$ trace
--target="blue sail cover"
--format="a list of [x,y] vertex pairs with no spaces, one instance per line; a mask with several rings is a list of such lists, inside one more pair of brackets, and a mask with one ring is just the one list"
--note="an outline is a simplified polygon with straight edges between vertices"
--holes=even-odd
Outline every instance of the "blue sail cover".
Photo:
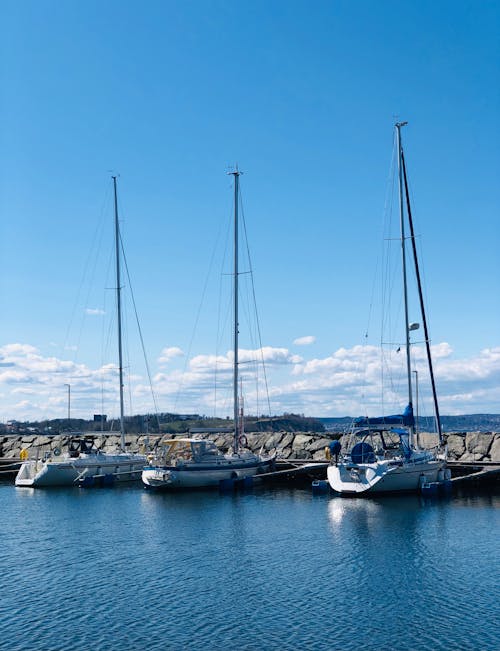
[[367,417],[363,417],[355,420],[353,424],[357,427],[368,427],[374,425],[403,425],[409,427],[413,426],[415,423],[412,406],[410,403],[404,410],[403,414],[369,418]]

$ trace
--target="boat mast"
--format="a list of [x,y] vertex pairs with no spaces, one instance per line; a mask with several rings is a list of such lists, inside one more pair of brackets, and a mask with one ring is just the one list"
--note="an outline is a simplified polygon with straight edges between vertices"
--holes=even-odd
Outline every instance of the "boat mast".
[[444,443],[441,424],[439,407],[435,382],[430,345],[430,340],[424,303],[423,296],[422,286],[418,261],[415,238],[413,220],[412,216],[408,185],[406,166],[403,152],[401,152],[401,157],[404,181],[406,201],[412,248],[416,275],[425,340],[428,364],[432,390],[436,425],[440,446]]
[[[411,370],[410,339],[410,329],[408,299],[406,260],[405,239],[404,214],[403,183],[403,153],[401,137],[401,127],[405,126],[408,122],[401,122],[395,124],[397,136],[398,156],[399,193],[400,215],[400,231],[402,259],[403,282],[405,321],[405,330],[406,334],[405,338],[407,371],[408,395],[408,405],[413,415],[412,385]],[[414,443],[415,430],[414,423],[410,427],[410,446]]]
[[118,340],[119,370],[120,406],[120,418],[121,450],[125,451],[124,409],[123,374],[122,334],[121,288],[120,261],[120,237],[118,213],[117,192],[117,177],[112,175],[114,191],[114,210],[115,232],[115,246],[116,268],[116,286],[117,308]]
[[233,286],[234,296],[234,333],[233,356],[233,403],[234,425],[234,431],[233,450],[236,455],[239,450],[239,436],[240,424],[238,404],[238,333],[238,317],[238,278],[239,272],[238,249],[238,212],[239,190],[239,179],[240,173],[237,168],[231,173],[234,177],[234,282]]

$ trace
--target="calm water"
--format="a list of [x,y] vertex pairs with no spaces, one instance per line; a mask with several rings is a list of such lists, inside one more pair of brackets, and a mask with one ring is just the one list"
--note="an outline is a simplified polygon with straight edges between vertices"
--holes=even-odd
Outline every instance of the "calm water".
[[367,500],[312,496],[310,490],[258,490],[244,495],[220,495],[216,492],[173,496],[147,493],[140,488],[28,490],[0,484],[0,508],[2,514],[0,576],[0,649],[12,651],[217,650],[425,650],[499,650],[500,642],[499,540],[500,536],[499,497],[455,497],[446,501],[423,501],[417,497],[393,497]]

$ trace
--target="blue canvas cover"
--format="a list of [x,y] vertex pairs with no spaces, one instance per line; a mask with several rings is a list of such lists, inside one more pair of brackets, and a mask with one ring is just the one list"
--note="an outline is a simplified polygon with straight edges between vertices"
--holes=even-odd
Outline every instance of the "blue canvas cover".
[[368,418],[370,417],[363,417],[355,420],[354,424],[356,427],[376,425],[403,425],[409,427],[414,426],[414,418],[412,405],[408,404],[403,413],[404,414]]

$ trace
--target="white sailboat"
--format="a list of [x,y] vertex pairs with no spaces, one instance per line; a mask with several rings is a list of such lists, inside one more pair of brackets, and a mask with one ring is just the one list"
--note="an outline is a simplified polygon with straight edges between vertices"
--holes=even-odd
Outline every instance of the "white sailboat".
[[113,453],[105,453],[95,447],[92,436],[77,436],[70,439],[67,451],[61,454],[58,449],[45,453],[42,458],[28,459],[22,463],[15,480],[16,486],[28,487],[66,486],[75,485],[111,484],[115,481],[140,481],[143,466],[147,463],[145,455],[140,454],[126,453],[125,446],[123,377],[122,332],[120,252],[120,235],[118,215],[117,190],[116,176],[113,176],[115,241],[117,315],[118,331],[119,383],[120,401],[120,449]]
[[[401,134],[401,129],[407,122],[395,124],[398,155],[400,227],[405,321],[406,369],[407,376],[408,405],[402,414],[383,417],[358,419],[351,430],[344,438],[343,445],[337,440],[330,446],[332,459],[327,471],[329,486],[336,492],[343,495],[354,495],[403,491],[417,491],[425,484],[444,480],[446,476],[445,463],[446,458],[434,377],[427,324],[418,263]],[[414,262],[433,398],[438,444],[433,450],[420,448],[413,408],[412,375],[410,348],[410,333],[420,326],[416,323],[410,323],[409,316],[405,243],[405,229],[404,206],[405,202]]]
[[264,457],[242,448],[244,442],[242,398],[240,404],[238,397],[238,377],[239,373],[238,346],[239,327],[238,318],[238,221],[239,181],[240,172],[236,169],[232,174],[234,178],[234,286],[233,361],[233,403],[234,423],[232,453],[223,454],[213,442],[194,438],[176,439],[166,441],[142,473],[142,481],[147,488],[168,490],[217,487],[225,480],[241,480],[269,470],[274,461],[274,457]]

